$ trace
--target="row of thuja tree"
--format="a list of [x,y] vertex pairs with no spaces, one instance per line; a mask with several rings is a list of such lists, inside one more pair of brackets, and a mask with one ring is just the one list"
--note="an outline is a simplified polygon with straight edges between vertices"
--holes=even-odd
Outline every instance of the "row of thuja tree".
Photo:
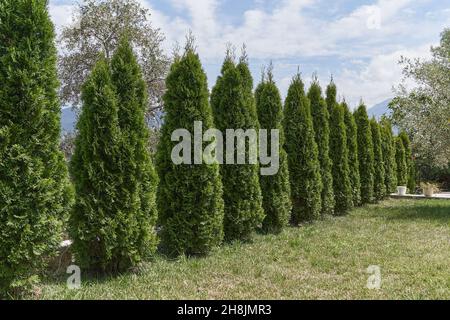
[[[78,123],[78,134],[68,172],[63,155],[59,149],[60,107],[57,96],[56,55],[53,29],[44,0],[4,0],[0,8],[0,172],[0,296],[9,296],[35,284],[49,257],[56,253],[63,234],[67,231],[73,242],[72,248],[77,264],[85,271],[120,272],[138,264],[154,254],[158,246],[169,255],[205,255],[224,241],[249,241],[256,230],[278,234],[290,222],[296,225],[328,215],[343,215],[352,207],[383,199],[399,185],[407,184],[412,161],[408,138],[404,133],[395,139],[388,120],[377,121],[368,119],[366,108],[362,105],[352,114],[345,102],[338,104],[336,87],[333,82],[328,86],[325,99],[316,78],[306,93],[299,73],[293,78],[284,106],[270,69],[253,93],[254,85],[245,55],[237,62],[228,54],[210,97],[206,75],[190,42],[182,55],[175,58],[166,81],[167,91],[164,97],[165,114],[158,151],[153,162],[147,147],[148,130],[145,124],[146,90],[141,71],[131,47],[125,37],[110,60],[100,56],[82,90],[83,107]],[[260,176],[260,164],[228,165],[209,164],[175,165],[171,158],[172,150],[176,143],[171,140],[172,131],[182,128],[193,133],[195,121],[201,121],[204,129],[280,129],[280,169],[274,176]]]

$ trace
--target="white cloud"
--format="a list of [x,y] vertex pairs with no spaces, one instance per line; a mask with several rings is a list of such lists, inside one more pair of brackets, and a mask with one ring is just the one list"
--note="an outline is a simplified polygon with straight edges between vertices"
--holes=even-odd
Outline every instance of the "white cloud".
[[335,81],[339,86],[340,92],[354,108],[361,98],[370,107],[384,100],[393,96],[392,91],[392,86],[398,84],[402,77],[402,68],[398,63],[402,55],[411,58],[426,57],[430,57],[430,46],[424,45],[414,48],[400,50],[385,54],[381,54],[373,57],[368,64],[358,70],[358,69],[345,68],[342,73],[335,75]]
[[[288,59],[295,65],[295,61],[323,58],[335,63],[334,70],[323,70],[324,66],[318,65],[323,84],[328,83],[330,72],[334,75],[340,91],[354,105],[362,96],[369,106],[387,98],[392,94],[391,88],[401,80],[401,70],[397,63],[401,54],[408,56],[426,55],[429,51],[429,46],[436,43],[439,34],[450,19],[448,11],[439,12],[440,19],[429,19],[420,22],[415,19],[416,6],[431,0],[378,0],[369,5],[361,5],[345,15],[324,19],[310,10],[324,5],[324,0],[280,0],[273,9],[268,10],[254,1],[255,7],[242,13],[242,22],[237,25],[230,25],[220,19],[221,0],[167,0],[174,10],[169,14],[156,10],[152,5],[152,0],[137,0],[151,11],[153,25],[160,28],[166,37],[164,45],[168,53],[176,42],[183,44],[187,31],[192,30],[196,38],[199,53],[206,64],[220,65],[224,55],[226,43],[230,42],[238,46],[245,42],[251,58],[265,62],[272,58],[277,69],[277,60]],[[57,26],[70,22],[73,9],[73,5],[50,5],[50,11]],[[292,74],[297,69],[294,65],[279,73],[278,83],[283,93],[287,90]],[[254,68],[260,71],[260,65]],[[305,74],[305,78],[309,79],[309,74]],[[259,79],[259,73],[254,76]]]
[[72,15],[74,11],[75,7],[75,5],[62,4],[54,4],[50,3],[49,7],[49,11],[50,15],[51,16],[57,30],[58,30],[64,25],[68,24],[72,22]]

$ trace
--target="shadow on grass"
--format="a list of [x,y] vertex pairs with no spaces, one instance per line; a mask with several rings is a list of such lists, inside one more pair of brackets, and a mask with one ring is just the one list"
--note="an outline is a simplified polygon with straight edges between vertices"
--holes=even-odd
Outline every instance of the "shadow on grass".
[[388,206],[376,205],[372,208],[372,212],[371,216],[382,217],[386,218],[388,220],[405,220],[414,221],[421,220],[433,222],[444,225],[450,225],[450,201],[445,200],[441,201],[435,200],[417,200],[413,202],[410,200],[404,201],[392,202]]

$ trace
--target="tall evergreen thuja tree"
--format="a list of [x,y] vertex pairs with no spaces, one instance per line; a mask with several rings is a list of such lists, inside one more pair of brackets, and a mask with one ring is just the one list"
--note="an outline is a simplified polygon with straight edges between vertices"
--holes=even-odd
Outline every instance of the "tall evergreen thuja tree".
[[[246,164],[228,164],[221,166],[221,171],[224,194],[225,211],[224,224],[225,237],[226,241],[237,240],[249,241],[255,229],[261,226],[264,216],[262,205],[262,196],[259,181],[259,165],[249,163],[249,152],[252,148],[247,147],[245,153]],[[243,76],[228,53],[220,74],[212,91],[211,100],[217,128],[223,132],[229,129],[239,130],[258,129],[258,120],[255,116],[254,109],[248,96],[248,80]],[[235,138],[233,152],[236,161],[238,140]],[[231,152],[224,147],[224,154]]]
[[395,140],[393,134],[391,122],[385,117],[383,117],[380,123],[381,127],[382,145],[383,161],[385,169],[385,183],[386,191],[387,195],[396,191],[397,183],[396,167],[395,150]]
[[[194,49],[190,39],[183,55],[175,59],[166,82],[167,90],[164,99],[166,113],[161,135],[161,139],[156,158],[157,170],[160,178],[157,201],[158,205],[159,221],[162,227],[161,234],[163,248],[169,255],[203,255],[209,253],[211,249],[220,244],[223,239],[223,212],[222,186],[218,163],[208,164],[204,162],[200,164],[175,164],[171,156],[173,148],[179,143],[171,140],[174,130],[185,129],[190,132],[194,132],[194,122],[201,121],[204,132],[214,127],[212,111],[208,101],[207,79],[199,58]],[[202,146],[204,150],[210,143],[205,141]],[[184,150],[189,157],[188,151]]]
[[333,156],[333,165],[332,169],[335,200],[336,201],[335,210],[335,214],[343,214],[353,206],[353,198],[348,156],[347,137],[343,106],[339,104],[334,104],[334,105],[330,119],[330,152]]
[[374,154],[374,196],[375,200],[382,200],[386,196],[385,173],[384,161],[382,149],[382,142],[380,126],[375,118],[372,118],[370,121],[372,137]]
[[416,169],[415,164],[413,160],[411,147],[411,143],[407,133],[403,131],[398,135],[401,140],[404,146],[405,152],[405,156],[407,164],[408,169],[407,174],[407,186],[408,190],[412,193],[414,193],[416,188]]
[[346,128],[347,144],[348,151],[349,169],[349,175],[351,183],[352,191],[352,195],[353,205],[357,206],[361,204],[361,188],[359,168],[358,148],[357,131],[357,127],[353,115],[350,111],[346,102],[345,101],[341,104],[344,111],[344,120]]
[[315,136],[316,142],[318,146],[320,167],[321,169],[321,175],[323,187],[322,192],[322,214],[333,214],[335,202],[333,190],[332,163],[329,152],[330,129],[329,128],[329,115],[326,103],[322,96],[322,91],[317,79],[316,77],[312,83],[308,93],[308,97],[311,103],[311,112],[313,120]]
[[396,155],[397,175],[397,182],[398,186],[406,186],[408,181],[408,168],[406,158],[406,154],[404,145],[402,140],[399,136],[395,140],[396,151]]
[[371,203],[374,199],[374,155],[373,142],[371,128],[367,112],[365,105],[361,103],[357,110],[354,112],[354,116],[357,127],[358,154],[361,189],[361,198],[362,204]]
[[[279,151],[279,170],[275,175],[267,176],[261,176],[260,181],[263,197],[263,206],[266,216],[263,222],[263,230],[267,232],[272,232],[276,233],[280,232],[289,222],[292,206],[291,199],[289,175],[286,151],[284,149],[284,134],[282,126],[283,110],[280,93],[273,79],[271,70],[269,70],[267,80],[259,84],[256,97],[259,120],[261,128],[266,130],[270,133],[271,130],[278,130],[280,137],[280,143],[279,150],[272,150],[272,154]],[[271,146],[271,135],[269,134],[266,145]]]
[[120,161],[121,165],[122,183],[119,190],[119,200],[122,207],[121,214],[116,219],[118,223],[117,234],[117,246],[112,254],[121,261],[121,268],[131,266],[141,261],[155,251],[157,242],[155,228],[157,216],[156,201],[157,176],[147,147],[149,139],[149,132],[145,119],[145,113],[147,104],[147,91],[140,67],[129,43],[126,39],[122,39],[111,61],[112,75],[112,82],[116,91],[118,107],[118,118],[121,137]]
[[236,67],[240,74],[243,82],[244,94],[247,100],[246,103],[250,108],[251,112],[251,117],[257,120],[256,125],[259,130],[259,124],[255,96],[253,93],[253,86],[254,84],[252,75],[249,68],[248,58],[245,45],[244,45],[242,50],[242,54]]
[[114,88],[112,83],[110,68],[105,58],[101,57],[84,86],[82,92],[83,107],[77,126],[79,133],[75,142],[75,151],[71,161],[71,172],[75,187],[76,197],[75,205],[70,218],[70,235],[74,242],[73,247],[77,263],[81,267],[96,271],[115,271],[122,261],[115,255],[118,242],[116,230],[121,227],[124,222],[119,218],[127,212],[121,212],[123,206],[120,202],[119,191],[123,178],[121,170],[120,155],[121,139],[118,121],[117,102]]
[[1,0],[0,5],[0,298],[10,297],[30,288],[38,279],[37,274],[44,265],[47,258],[56,252],[60,242],[64,220],[71,204],[72,195],[63,154],[59,150],[60,128],[60,105],[57,97],[56,50],[54,43],[54,29],[47,10],[47,0]]
[[322,181],[320,173],[320,165],[318,157],[318,148],[316,143],[309,101],[305,95],[304,86],[299,73],[293,79],[289,88],[284,109],[284,120],[283,125],[285,133],[285,149],[288,154],[288,161],[291,189],[291,195],[293,207],[292,212],[292,222],[296,225],[303,221],[310,221],[319,218],[322,206],[321,203]]
[[335,105],[337,104],[337,88],[335,83],[334,82],[333,78],[331,78],[331,82],[330,83],[327,87],[326,92],[326,102],[329,114],[331,116],[334,110],[333,110]]

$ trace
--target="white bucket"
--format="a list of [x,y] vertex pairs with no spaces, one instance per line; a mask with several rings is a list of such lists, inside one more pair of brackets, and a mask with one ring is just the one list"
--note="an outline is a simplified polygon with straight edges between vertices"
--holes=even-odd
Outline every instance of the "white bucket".
[[398,186],[397,191],[398,189],[398,195],[401,196],[405,196],[407,191],[407,187],[405,186]]

